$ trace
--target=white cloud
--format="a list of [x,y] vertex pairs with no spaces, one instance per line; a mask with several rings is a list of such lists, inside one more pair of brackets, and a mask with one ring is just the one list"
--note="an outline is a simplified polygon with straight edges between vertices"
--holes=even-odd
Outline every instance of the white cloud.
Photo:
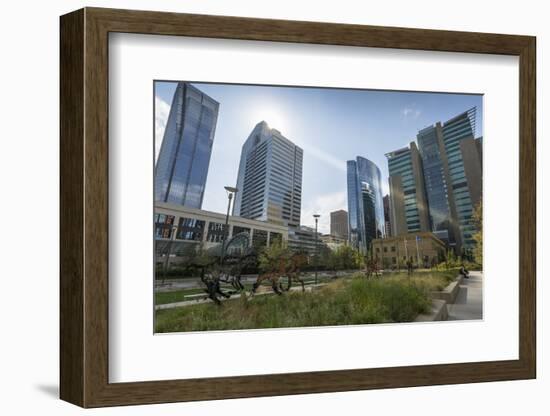
[[401,112],[402,116],[406,119],[417,119],[421,114],[421,110],[416,109],[409,107],[407,107],[401,110]]
[[170,107],[170,105],[160,98],[155,96],[155,159],[157,159],[159,154],[168,118]]
[[314,221],[313,214],[320,214],[318,229],[320,233],[327,234],[330,232],[330,213],[337,210],[343,209],[347,211],[347,191],[342,191],[320,195],[304,203],[304,206],[301,212],[301,224],[312,227],[315,225]]

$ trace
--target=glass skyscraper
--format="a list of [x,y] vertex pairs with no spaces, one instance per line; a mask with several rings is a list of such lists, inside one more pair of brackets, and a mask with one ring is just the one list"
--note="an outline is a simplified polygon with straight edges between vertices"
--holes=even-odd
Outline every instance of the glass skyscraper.
[[429,224],[427,210],[427,204],[424,186],[421,157],[415,142],[411,142],[410,147],[406,147],[386,154],[388,162],[390,194],[390,220],[393,236],[397,236],[401,234],[408,233],[429,231]]
[[185,82],[178,82],[171,105],[158,160],[155,167],[155,201],[171,203],[200,209],[202,204],[217,120],[219,107],[219,103],[190,84]]
[[366,253],[370,246],[373,239],[385,236],[385,226],[381,185],[381,174],[379,168],[372,162],[365,158],[359,156],[354,160],[347,161],[347,182],[348,204],[349,237],[351,244],[358,248],[361,252]]
[[456,246],[456,225],[454,207],[452,204],[452,189],[448,188],[449,179],[448,174],[448,166],[444,147],[442,128],[439,122],[434,125],[420,130],[417,135],[417,139],[422,160],[425,187],[429,210],[430,226],[430,230],[439,238],[451,246]]
[[448,186],[452,188],[457,219],[462,247],[468,249],[472,248],[476,244],[472,237],[476,230],[472,218],[475,204],[479,203],[481,195],[481,157],[478,151],[482,141],[476,142],[474,138],[475,130],[476,109],[475,107],[449,120],[443,124],[443,138],[446,156],[448,162],[450,181]]
[[303,150],[282,135],[278,130],[269,127],[266,122],[262,121],[256,125],[242,147],[241,156],[236,186],[238,190],[233,209],[234,215],[298,228],[300,224],[302,185],[302,170]]
[[456,249],[457,255],[464,250],[472,249],[475,244],[472,235],[475,231],[475,226],[472,220],[473,210],[481,202],[482,186],[482,138],[474,139],[476,112],[475,107],[462,113],[442,124],[438,122],[419,131],[417,135],[419,151],[415,142],[411,142],[410,146],[387,154],[388,161],[390,189],[390,211],[393,235],[423,231],[433,232],[437,237]]
[[392,235],[391,228],[390,204],[390,199],[388,194],[383,197],[384,221],[385,219],[385,231],[386,237],[390,237]]

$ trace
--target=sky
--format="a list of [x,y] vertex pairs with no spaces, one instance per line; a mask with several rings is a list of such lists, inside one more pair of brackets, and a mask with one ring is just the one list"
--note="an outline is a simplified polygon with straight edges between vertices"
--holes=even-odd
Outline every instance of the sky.
[[[482,95],[417,92],[292,87],[202,83],[192,82],[193,85],[220,103],[217,125],[202,208],[210,211],[226,213],[227,201],[224,186],[236,183],[242,145],[258,122],[265,120],[269,126],[278,130],[288,139],[303,149],[303,171],[301,225],[314,225],[313,214],[320,213],[319,228],[320,233],[329,233],[330,212],[340,209],[347,210],[346,161],[361,156],[373,161],[381,169],[383,194],[388,194],[388,168],[385,154],[406,146],[415,139],[418,131],[439,121],[443,122],[473,107],[477,107],[476,136],[482,136]],[[157,82],[155,84],[155,147],[157,156],[177,82]]]

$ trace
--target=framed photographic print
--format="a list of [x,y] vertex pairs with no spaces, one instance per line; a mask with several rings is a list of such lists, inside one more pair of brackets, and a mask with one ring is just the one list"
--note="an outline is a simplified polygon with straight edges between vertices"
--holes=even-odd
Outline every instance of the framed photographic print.
[[536,372],[535,295],[535,37],[89,8],[61,16],[61,399],[86,407],[311,393],[535,378]]

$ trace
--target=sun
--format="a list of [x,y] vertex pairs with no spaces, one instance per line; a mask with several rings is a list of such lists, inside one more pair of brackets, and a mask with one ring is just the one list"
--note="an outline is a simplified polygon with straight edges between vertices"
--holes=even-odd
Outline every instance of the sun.
[[251,121],[255,124],[261,121],[266,121],[270,128],[273,128],[280,131],[283,135],[290,128],[290,124],[289,119],[284,112],[280,109],[273,106],[261,106],[254,109],[251,113]]

